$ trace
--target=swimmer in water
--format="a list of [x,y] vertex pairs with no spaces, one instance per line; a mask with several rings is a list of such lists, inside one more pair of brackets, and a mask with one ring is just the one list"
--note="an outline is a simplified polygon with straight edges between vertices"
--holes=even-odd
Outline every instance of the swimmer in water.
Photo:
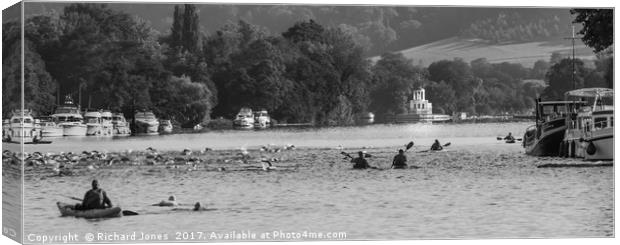
[[172,195],[167,199],[169,200],[162,200],[161,202],[151,205],[154,206],[161,206],[163,207],[168,206],[166,207],[174,206],[178,206],[178,204],[174,195]]

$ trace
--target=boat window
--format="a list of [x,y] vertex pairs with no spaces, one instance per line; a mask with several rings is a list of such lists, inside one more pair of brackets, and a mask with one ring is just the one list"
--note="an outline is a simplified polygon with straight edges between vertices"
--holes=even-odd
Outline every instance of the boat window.
[[612,115],[610,118],[610,127],[612,127],[613,129],[614,125],[614,118]]
[[20,119],[16,119],[18,118],[14,119],[13,118],[12,123],[20,123]]
[[25,121],[23,122],[28,123],[32,123],[32,120],[28,118],[27,118],[23,120]]
[[595,129],[599,129],[606,128],[607,126],[607,118],[605,117],[597,117],[599,118],[594,118],[594,127]]

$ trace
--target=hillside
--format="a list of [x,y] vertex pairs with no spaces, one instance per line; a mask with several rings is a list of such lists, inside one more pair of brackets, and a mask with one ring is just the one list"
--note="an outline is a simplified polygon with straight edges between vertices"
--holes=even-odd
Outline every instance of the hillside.
[[[477,39],[469,39],[453,37],[399,51],[406,57],[413,60],[415,64],[426,66],[436,61],[443,60],[451,60],[455,58],[461,58],[467,62],[480,58],[486,58],[489,62],[494,63],[508,62],[513,63],[519,63],[527,67],[532,67],[537,60],[549,60],[553,52],[559,52],[562,56],[569,57],[572,53],[572,47],[570,41],[559,38],[554,40],[534,42],[503,44],[491,44],[483,40]],[[593,51],[578,40],[575,47],[577,58],[590,59],[596,58]],[[372,57],[373,61],[380,57]]]
[[[453,37],[479,38],[499,42],[523,42],[536,41],[555,36],[564,36],[570,34],[570,24],[572,18],[567,8],[501,8],[455,7],[401,6],[365,6],[313,5],[289,5],[285,4],[269,5],[221,4],[195,4],[200,17],[200,30],[207,35],[214,33],[228,23],[243,20],[252,24],[262,26],[272,34],[282,33],[299,21],[311,19],[324,26],[340,26],[355,34],[357,41],[366,47],[368,56],[378,55],[385,52],[400,50]],[[164,35],[168,34],[171,27],[174,4],[153,3],[149,4],[119,3],[107,3],[110,8],[134,15],[148,21],[152,27]],[[34,15],[54,11],[59,14],[68,3],[27,2],[26,15]]]

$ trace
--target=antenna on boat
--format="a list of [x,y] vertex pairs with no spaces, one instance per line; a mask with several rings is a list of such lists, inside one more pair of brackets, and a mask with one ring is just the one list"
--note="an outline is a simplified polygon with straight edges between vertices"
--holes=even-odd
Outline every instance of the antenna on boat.
[[575,27],[576,26],[572,25],[572,36],[570,37],[566,37],[563,39],[570,39],[572,43],[572,85],[573,83],[572,89],[575,90],[576,88],[575,77],[576,73],[575,68],[575,41],[576,39],[580,39],[581,37],[575,35]]

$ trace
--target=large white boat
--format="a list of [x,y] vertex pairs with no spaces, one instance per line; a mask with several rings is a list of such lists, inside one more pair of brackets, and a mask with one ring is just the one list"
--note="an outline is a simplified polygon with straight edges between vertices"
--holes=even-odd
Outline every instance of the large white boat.
[[79,107],[74,104],[71,98],[67,96],[63,105],[59,106],[51,116],[53,120],[58,125],[63,127],[63,136],[86,136],[87,126],[83,122],[83,117],[80,112]]
[[113,136],[127,136],[131,135],[131,130],[129,124],[122,113],[114,113],[112,116],[113,132]]
[[263,129],[267,128],[271,126],[271,119],[267,111],[268,110],[262,110],[254,112],[254,128],[259,129]]
[[160,127],[159,129],[160,133],[168,134],[172,133],[173,129],[173,124],[172,126],[171,120],[160,120]]
[[252,109],[246,107],[242,107],[236,116],[233,122],[233,128],[240,129],[253,129],[255,121]]
[[3,141],[22,143],[26,143],[39,141],[42,139],[41,128],[36,124],[34,119],[31,114],[32,112],[29,110],[16,110],[12,112],[12,116],[9,120],[3,127]]
[[63,127],[57,124],[52,117],[41,117],[40,120],[40,124],[42,132],[43,137],[62,137],[64,131]]
[[103,134],[102,125],[101,113],[98,111],[88,111],[84,113],[84,120],[87,126],[87,130],[86,135],[91,136],[99,136]]
[[567,118],[567,129],[563,140],[560,146],[560,156],[583,158],[586,160],[613,160],[614,147],[613,149],[614,128],[613,89],[605,88],[584,88],[566,92],[565,97],[578,100],[580,104],[573,106],[574,110],[572,110]]
[[113,136],[114,125],[113,124],[113,116],[111,112],[107,110],[103,110],[100,112],[101,114],[102,136]]
[[144,111],[140,112],[136,112],[134,116],[134,121],[136,132],[136,133],[141,134],[158,134],[159,124],[159,122],[155,115],[150,111]]

